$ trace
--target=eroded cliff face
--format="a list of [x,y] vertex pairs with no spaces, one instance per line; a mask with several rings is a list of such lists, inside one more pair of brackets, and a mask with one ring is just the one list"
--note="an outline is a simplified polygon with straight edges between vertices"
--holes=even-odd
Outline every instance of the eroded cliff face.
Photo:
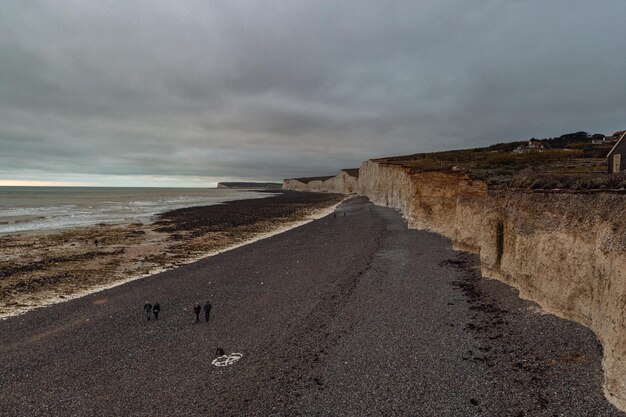
[[501,280],[519,289],[522,297],[535,301],[548,311],[588,326],[596,333],[604,348],[605,391],[608,399],[621,409],[626,410],[626,195],[606,192],[591,194],[580,193],[536,192],[517,190],[493,191],[481,181],[473,181],[461,174],[437,172],[411,173],[406,167],[367,160],[360,168],[358,193],[369,197],[374,203],[400,209],[407,219],[410,227],[433,230],[450,238],[457,248],[480,253],[483,275]]
[[480,213],[488,189],[484,183],[470,180],[458,175],[433,172],[411,174],[408,169],[397,165],[388,165],[368,160],[361,167],[358,194],[368,196],[373,203],[399,209],[408,221],[410,227],[421,229],[429,229],[451,238],[458,248],[478,252],[480,247],[479,237],[474,233],[481,225],[481,216],[475,216]]
[[351,194],[356,193],[358,186],[358,177],[352,176],[348,172],[344,171],[340,171],[336,176],[329,180],[334,186],[335,192],[346,194]]
[[283,189],[297,191],[320,192],[328,192],[344,194],[351,194],[357,192],[358,182],[358,177],[351,175],[343,169],[336,176],[323,180],[313,180],[305,182],[298,179],[285,179],[283,183]]
[[307,182],[303,182],[297,179],[285,179],[283,183],[283,189],[286,190],[296,191],[311,192],[331,192],[329,188],[325,185],[325,181],[315,180]]

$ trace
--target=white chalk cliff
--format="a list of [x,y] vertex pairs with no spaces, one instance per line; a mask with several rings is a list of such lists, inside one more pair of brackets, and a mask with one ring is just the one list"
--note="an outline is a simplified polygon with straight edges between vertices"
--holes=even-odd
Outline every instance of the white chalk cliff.
[[301,191],[324,191],[367,196],[374,204],[392,207],[401,211],[412,228],[432,230],[450,238],[458,249],[479,253],[483,275],[508,283],[519,289],[521,296],[536,302],[549,312],[581,323],[594,331],[604,348],[603,365],[605,376],[604,387],[607,398],[620,409],[626,409],[626,194],[613,192],[569,192],[508,189],[490,189],[484,181],[470,179],[462,173],[433,171],[413,172],[404,167],[370,159],[362,164],[356,176],[342,170],[336,177],[312,183],[285,181],[283,188]]

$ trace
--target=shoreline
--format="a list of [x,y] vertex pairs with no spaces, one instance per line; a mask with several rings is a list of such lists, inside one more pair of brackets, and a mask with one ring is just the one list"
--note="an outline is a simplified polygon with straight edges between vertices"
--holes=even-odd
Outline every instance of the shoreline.
[[[154,212],[136,217],[113,220],[96,221],[92,223],[79,225],[65,225],[39,229],[30,229],[14,231],[0,231],[0,239],[7,237],[34,236],[39,236],[45,234],[50,234],[68,232],[83,228],[126,226],[149,226],[154,224],[159,220],[161,216],[180,210],[214,206],[238,201],[270,198],[281,194],[282,189],[275,190],[263,189],[240,189],[236,190],[231,190],[242,194],[239,198],[229,199],[208,205],[195,203],[189,206],[168,209],[161,212]],[[0,221],[0,226],[17,224],[28,222],[21,220],[8,222],[4,221]],[[257,193],[263,196],[251,197],[245,193]],[[46,216],[38,216],[37,219],[46,219]]]
[[[208,240],[212,249],[195,251],[196,253],[186,252],[184,245],[179,253],[171,252],[171,259],[158,260],[161,264],[150,264],[149,257],[133,263],[131,259],[119,262],[128,269],[135,263],[145,263],[153,266],[143,266],[146,271],[130,272],[128,277],[116,279],[120,271],[102,271],[102,275],[107,275],[103,283],[93,285],[85,284],[77,289],[70,285],[68,293],[64,293],[62,285],[54,286],[47,290],[24,293],[14,297],[18,300],[10,303],[0,299],[3,303],[0,307],[0,320],[5,320],[41,308],[61,303],[102,291],[196,262],[201,259],[217,255],[285,232],[331,214],[345,199],[343,195],[339,201],[337,196],[331,206],[312,202],[310,207],[297,211],[291,218],[279,217],[262,218],[252,222],[239,231],[237,225],[214,233],[218,236],[210,235]],[[212,206],[197,206],[175,210],[155,216],[155,221],[148,225],[107,225],[104,235],[108,232],[125,231],[125,227],[132,228],[136,227],[150,229],[148,230],[139,229],[144,235],[149,234],[161,233],[159,243],[163,245],[172,240],[176,241],[180,239],[180,230],[167,233],[156,230],[164,226],[159,219],[180,211],[209,209],[228,204],[253,202],[257,204],[271,200],[275,195],[264,198],[256,199],[243,199]],[[80,232],[76,230],[68,230],[57,233],[42,233],[37,235],[17,236],[21,238],[33,238],[54,236],[58,234]],[[134,246],[130,243],[122,249],[136,249],[139,245]],[[190,232],[190,241],[197,240]],[[94,228],[76,228],[82,231]],[[153,243],[148,236],[148,244]],[[183,244],[188,243],[183,236]],[[211,243],[211,239],[220,241]],[[222,235],[227,235],[227,239]],[[99,261],[96,257],[95,262]]]

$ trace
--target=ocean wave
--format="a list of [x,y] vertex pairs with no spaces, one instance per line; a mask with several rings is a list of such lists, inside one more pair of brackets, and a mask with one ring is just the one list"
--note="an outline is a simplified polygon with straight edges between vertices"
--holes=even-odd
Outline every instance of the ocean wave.
[[[174,195],[158,196],[153,189],[135,190],[131,194],[126,190],[112,190],[104,197],[101,190],[82,190],[80,200],[73,194],[63,195],[63,191],[47,192],[52,196],[49,205],[43,197],[36,200],[32,207],[27,207],[21,204],[14,207],[0,206],[0,234],[15,233],[69,228],[94,225],[103,223],[107,224],[130,223],[137,222],[150,223],[157,214],[181,208],[219,204],[237,199],[262,198],[271,195],[266,193],[244,192],[231,190],[227,191],[213,189],[195,190],[196,195],[185,195],[186,190],[167,190],[168,193],[181,191],[182,195]],[[60,204],[63,200],[67,200],[68,204]],[[14,200],[20,200],[17,195]]]

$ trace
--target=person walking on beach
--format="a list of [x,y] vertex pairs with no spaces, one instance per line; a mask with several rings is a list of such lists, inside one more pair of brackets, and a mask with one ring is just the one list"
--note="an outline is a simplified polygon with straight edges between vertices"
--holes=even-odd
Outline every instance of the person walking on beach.
[[210,321],[209,320],[210,313],[212,306],[209,302],[208,300],[205,304],[203,309],[206,322]]
[[147,320],[149,321],[151,317],[151,315],[153,308],[152,304],[150,304],[147,300],[144,306],[144,312],[145,312],[147,316]]
[[201,311],[201,308],[200,303],[196,303],[194,307],[195,319],[195,323],[198,323],[199,321],[199,315]]
[[154,314],[155,320],[158,320],[158,315],[160,311],[160,307],[159,303],[155,303],[152,309],[152,310]]

